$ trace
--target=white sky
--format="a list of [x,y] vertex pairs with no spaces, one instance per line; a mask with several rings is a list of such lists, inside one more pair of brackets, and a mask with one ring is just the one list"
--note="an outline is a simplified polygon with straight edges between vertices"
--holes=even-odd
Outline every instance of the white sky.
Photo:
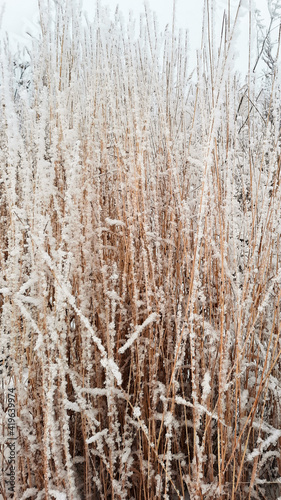
[[[28,43],[30,38],[25,32],[36,33],[37,15],[37,0],[0,0],[0,9],[5,5],[5,10],[1,29],[2,34],[7,31],[12,43]],[[178,28],[188,29],[189,33],[190,47],[190,63],[192,67],[195,62],[195,49],[200,46],[202,20],[203,0],[176,0],[176,24]],[[246,72],[248,53],[245,49],[248,45],[248,3],[250,1],[262,11],[263,16],[266,16],[267,10],[267,0],[244,0],[245,6],[241,11],[238,33],[236,39],[236,51],[241,54],[237,59],[237,67],[242,73]],[[172,19],[173,0],[149,0],[150,9],[156,12],[160,25],[160,29],[164,29],[167,23],[171,25]],[[144,4],[143,0],[102,0],[102,5],[108,5],[113,13],[118,3],[123,13],[127,15],[130,10],[138,17],[139,13],[144,11]],[[227,8],[228,0],[215,0],[216,7],[215,16],[218,32],[221,25],[222,14],[224,9]],[[83,8],[88,11],[90,19],[93,13],[95,4],[95,0],[83,0]],[[239,0],[231,0],[232,10],[232,16],[236,10]]]

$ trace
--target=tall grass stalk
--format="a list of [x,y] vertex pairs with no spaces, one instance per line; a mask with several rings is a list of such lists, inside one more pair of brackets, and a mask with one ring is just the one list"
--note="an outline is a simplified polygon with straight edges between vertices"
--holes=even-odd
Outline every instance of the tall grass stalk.
[[112,19],[98,3],[93,23],[84,19],[75,1],[58,2],[39,2],[41,34],[30,49],[27,64],[13,57],[7,44],[1,44],[0,73],[0,211],[0,278],[2,386],[1,395],[0,489],[3,500],[10,498],[5,479],[7,472],[7,381],[10,376],[16,389],[17,435],[16,499],[78,499],[147,500],[189,497],[195,500],[280,497],[281,459],[280,299],[281,295],[280,244],[280,78],[276,66],[269,91],[261,87],[250,59],[248,83],[244,87],[232,68],[234,37],[240,14],[224,17],[218,52],[216,46],[211,6],[207,0],[196,75],[188,74],[188,38],[174,27],[159,34],[157,22],[147,7],[136,34],[134,19],[126,25],[118,8]]

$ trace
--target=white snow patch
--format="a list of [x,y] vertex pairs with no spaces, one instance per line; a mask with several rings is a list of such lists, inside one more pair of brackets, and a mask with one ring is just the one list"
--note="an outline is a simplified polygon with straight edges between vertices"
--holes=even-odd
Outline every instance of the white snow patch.
[[173,417],[172,413],[168,411],[165,416],[164,421],[165,426],[167,427],[171,425],[173,421]]
[[133,414],[135,418],[139,418],[141,415],[141,411],[139,406],[136,406],[133,411]]
[[42,347],[43,343],[43,337],[42,333],[39,333],[38,336],[34,350],[36,351],[40,349]]
[[35,488],[28,488],[21,497],[20,500],[25,500],[35,495],[36,494],[38,490]]
[[106,218],[105,221],[108,225],[112,226],[116,225],[114,226],[125,226],[125,223],[122,221],[115,219]]
[[98,440],[104,436],[108,434],[108,429],[104,429],[104,430],[98,432],[94,435],[86,440],[86,443],[89,444],[96,442]]
[[144,328],[153,322],[156,321],[157,317],[157,313],[151,313],[148,317],[144,322],[143,324],[138,326],[135,331],[128,340],[123,347],[119,348],[119,351],[121,354],[125,352],[133,343],[137,338]]
[[205,402],[211,390],[210,383],[211,377],[209,371],[207,371],[204,376],[204,378],[202,384],[203,393],[202,396],[202,401]]
[[113,359],[114,358],[109,358],[104,357],[101,361],[102,366],[112,373],[114,376],[116,380],[118,385],[121,385],[122,383],[122,376],[117,365]]
[[77,412],[80,412],[80,408],[78,404],[76,402],[72,402],[68,400],[66,400],[65,403],[65,409],[70,410]]
[[57,490],[50,490],[50,494],[55,497],[56,500],[67,500],[67,497],[65,493],[64,492],[60,492]]

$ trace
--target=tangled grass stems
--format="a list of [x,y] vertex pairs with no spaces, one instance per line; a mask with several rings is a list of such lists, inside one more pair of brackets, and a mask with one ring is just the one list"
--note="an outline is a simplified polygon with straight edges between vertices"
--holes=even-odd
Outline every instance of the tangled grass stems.
[[189,496],[193,499],[269,498],[280,495],[280,351],[280,201],[280,79],[277,66],[261,87],[250,59],[247,87],[242,86],[232,67],[232,50],[240,12],[240,3],[233,24],[224,15],[218,53],[209,2],[206,6],[196,75],[188,75],[187,38],[176,32],[174,21],[171,32],[159,33],[156,22],[147,6],[136,35],[133,19],[126,25],[117,9],[113,20],[99,4],[93,22],[84,19],[74,0],[39,4],[41,35],[34,43],[27,62],[16,64],[7,45],[1,46],[0,127],[1,210],[0,229],[1,380],[1,496],[8,500],[7,382],[11,375],[16,392],[17,438],[15,498],[116,499],[149,500]]

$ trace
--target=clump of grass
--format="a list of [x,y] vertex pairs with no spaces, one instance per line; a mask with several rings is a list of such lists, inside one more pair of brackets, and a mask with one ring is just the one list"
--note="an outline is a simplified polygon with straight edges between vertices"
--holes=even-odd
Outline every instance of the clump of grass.
[[[216,57],[211,27],[206,25],[195,80],[188,74],[187,39],[182,33],[159,33],[148,8],[136,36],[132,19],[126,27],[117,9],[112,22],[105,9],[98,7],[93,23],[85,22],[74,2],[57,2],[49,9],[40,3],[41,36],[34,43],[19,83],[10,51],[2,46],[0,99],[1,213],[0,226],[1,290],[1,342],[3,369],[1,426],[6,437],[5,380],[11,376],[16,389],[17,434],[16,498],[119,499],[147,500],[180,497],[188,492],[192,499],[268,498],[274,487],[277,499],[281,471],[280,450],[280,279],[280,87],[276,69],[264,100],[257,81],[250,75],[246,91],[232,70],[231,49],[234,26],[224,21],[220,49]],[[7,447],[5,437],[1,442],[1,495],[6,500]]]

